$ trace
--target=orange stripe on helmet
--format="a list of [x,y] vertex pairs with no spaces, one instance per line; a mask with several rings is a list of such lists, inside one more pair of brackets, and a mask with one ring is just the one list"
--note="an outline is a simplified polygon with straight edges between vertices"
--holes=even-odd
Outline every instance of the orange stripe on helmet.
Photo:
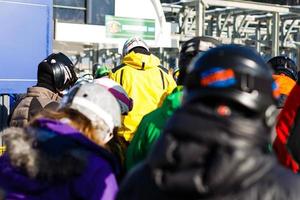
[[206,86],[207,86],[212,83],[219,81],[223,81],[229,79],[234,78],[234,71],[231,69],[225,69],[223,70],[217,71],[208,75],[203,77],[200,81],[201,85]]

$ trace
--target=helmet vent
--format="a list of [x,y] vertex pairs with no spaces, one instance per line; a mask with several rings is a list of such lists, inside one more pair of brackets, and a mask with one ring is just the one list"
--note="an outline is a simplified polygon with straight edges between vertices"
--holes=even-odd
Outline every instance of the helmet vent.
[[242,91],[248,92],[252,92],[252,91],[254,87],[254,80],[252,76],[248,74],[243,74],[241,77],[241,87]]

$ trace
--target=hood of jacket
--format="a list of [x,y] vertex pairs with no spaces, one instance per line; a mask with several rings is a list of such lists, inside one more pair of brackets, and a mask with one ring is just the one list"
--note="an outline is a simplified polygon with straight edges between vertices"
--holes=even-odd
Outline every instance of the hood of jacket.
[[272,76],[275,81],[278,85],[279,86],[279,90],[280,94],[289,95],[289,94],[295,85],[297,83],[294,80],[289,77],[285,75],[274,75]]
[[136,69],[143,70],[145,70],[150,69],[154,67],[158,67],[160,64],[160,59],[153,55],[154,54],[147,55],[139,53],[134,53],[136,52],[132,51],[123,58],[123,64],[130,66]]
[[[3,131],[4,137],[4,141],[7,147],[4,156],[0,157],[0,176],[5,186],[19,189],[22,191],[29,192],[42,190],[52,184],[56,182],[60,183],[70,179],[83,173],[89,161],[90,155],[97,155],[109,162],[116,172],[117,168],[116,162],[111,154],[99,146],[88,139],[75,129],[71,127],[67,124],[60,121],[56,121],[48,119],[39,119],[39,127],[15,128],[16,127],[9,128]],[[2,184],[0,180],[0,186]]]
[[147,161],[151,169],[152,176],[156,184],[161,190],[173,192],[177,191],[178,194],[182,194],[210,197],[225,194],[230,191],[248,188],[254,184],[265,174],[270,170],[273,164],[274,160],[269,154],[267,147],[269,141],[268,136],[269,129],[262,125],[261,121],[252,120],[246,119],[241,116],[220,117],[213,111],[201,105],[190,107],[185,106],[177,111],[169,121],[161,137],[156,144],[149,156]]
[[283,74],[279,74],[281,75],[273,75],[273,78],[278,85],[279,92],[280,94],[279,98],[278,98],[276,103],[278,108],[283,108],[286,100],[291,91],[295,85],[297,83],[294,80],[287,76]]

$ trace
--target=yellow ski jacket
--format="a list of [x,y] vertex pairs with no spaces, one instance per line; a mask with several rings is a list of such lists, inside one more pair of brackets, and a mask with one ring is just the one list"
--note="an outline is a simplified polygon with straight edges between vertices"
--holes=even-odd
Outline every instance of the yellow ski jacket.
[[129,115],[123,116],[122,125],[117,134],[122,137],[127,141],[130,142],[133,137],[136,130],[143,116],[157,108],[160,107],[163,101],[167,95],[171,93],[176,86],[175,80],[160,67],[160,62],[158,58],[152,54],[148,55],[132,52],[124,57],[121,65],[113,69],[110,75],[110,78],[122,85],[122,86],[128,94],[133,100],[133,107],[132,111],[127,114]]

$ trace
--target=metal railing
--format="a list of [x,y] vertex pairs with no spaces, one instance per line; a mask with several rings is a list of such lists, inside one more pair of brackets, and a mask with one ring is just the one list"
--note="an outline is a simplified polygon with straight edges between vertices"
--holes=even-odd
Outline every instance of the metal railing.
[[74,10],[80,10],[85,11],[88,9],[86,7],[82,7],[70,6],[57,5],[53,5],[54,8],[71,9]]

